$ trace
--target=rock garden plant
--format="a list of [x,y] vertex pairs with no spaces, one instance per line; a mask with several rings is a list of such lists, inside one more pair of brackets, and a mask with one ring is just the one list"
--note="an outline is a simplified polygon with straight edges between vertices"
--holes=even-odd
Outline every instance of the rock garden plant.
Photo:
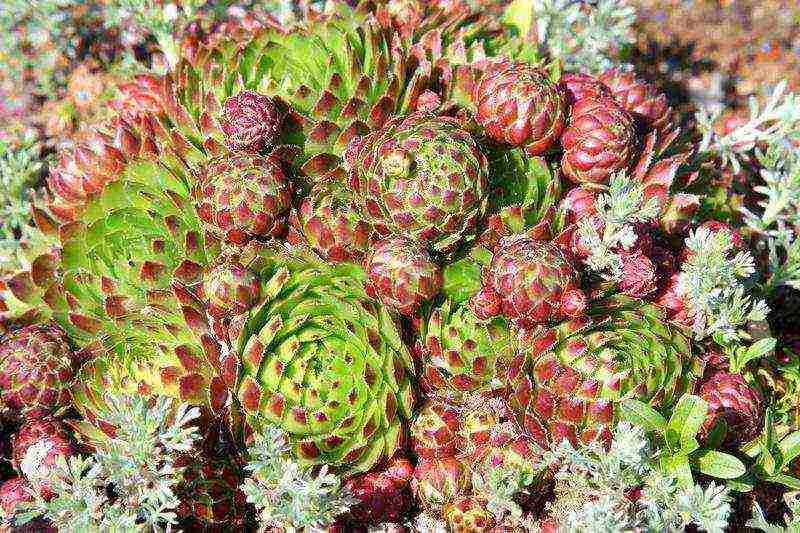
[[169,43],[165,72],[135,75],[126,86],[123,103],[74,145],[61,148],[31,209],[43,243],[15,251],[22,257],[0,282],[0,393],[13,473],[0,486],[3,523],[15,531],[410,531],[429,532],[737,530],[739,522],[767,531],[796,527],[794,490],[800,490],[799,299],[800,99],[780,86],[738,124],[721,127],[719,117],[703,111],[691,127],[671,110],[669,98],[623,63],[633,11],[621,2],[409,0],[331,2],[297,7],[245,31],[222,32],[194,27],[161,40]]

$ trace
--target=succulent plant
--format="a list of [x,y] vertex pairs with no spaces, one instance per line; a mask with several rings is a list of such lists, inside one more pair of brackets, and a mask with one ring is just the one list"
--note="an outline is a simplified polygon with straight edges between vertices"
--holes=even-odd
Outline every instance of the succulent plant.
[[[73,391],[75,408],[82,416],[84,420],[78,421],[69,421],[81,441],[91,444],[115,435],[116,429],[112,423],[107,420],[109,409],[107,394],[137,396],[146,398],[159,397],[173,398],[191,404],[205,406],[212,404],[220,411],[222,403],[228,399],[227,391],[216,387],[212,387],[202,374],[184,374],[184,367],[172,366],[176,363],[166,358],[159,359],[142,357],[119,357],[112,354],[106,354],[94,358],[83,365],[77,375]],[[212,402],[211,398],[212,394],[217,394],[216,401]]]
[[494,523],[501,528],[509,527],[514,530],[523,514],[537,505],[535,493],[548,479],[549,475],[543,459],[545,453],[539,443],[519,426],[507,401],[507,395],[501,395],[489,398],[482,395],[473,395],[465,401],[460,432],[465,443],[459,457],[469,465],[472,473],[472,490],[469,496],[485,502]]
[[45,464],[50,466],[54,465],[56,455],[70,456],[75,451],[64,424],[53,418],[26,420],[12,437],[11,441],[12,447],[12,465],[20,472],[20,466],[29,447],[41,441],[45,441],[52,445],[45,459]]
[[43,417],[67,408],[71,403],[70,388],[74,373],[74,355],[63,330],[53,323],[28,326],[5,335],[0,343],[0,397],[3,407],[11,411],[16,417],[23,418]]
[[522,327],[529,328],[543,323],[581,315],[586,305],[586,297],[578,287],[577,272],[565,253],[552,243],[538,240],[526,234],[517,234],[500,240],[489,265],[484,268],[482,275],[482,288],[472,301],[473,310],[478,318],[484,319],[501,314]]
[[694,321],[693,317],[690,315],[691,311],[685,296],[680,289],[679,283],[680,273],[673,273],[669,278],[665,288],[657,300],[658,305],[664,310],[666,315],[670,320],[687,327],[692,325]]
[[463,436],[461,435],[462,413],[460,408],[446,399],[434,396],[425,402],[416,414],[411,426],[411,440],[414,451],[419,458],[439,458],[453,456],[463,447]]
[[[294,160],[293,167],[311,183],[326,183],[344,178],[340,155],[351,138],[381,127],[393,114],[401,114],[426,84],[424,73],[412,71],[408,73],[396,53],[396,45],[380,27],[374,16],[363,11],[354,11],[341,2],[329,13],[312,18],[287,32],[280,28],[266,31],[239,50],[229,48],[229,43],[222,43],[220,50],[201,51],[191,66],[185,65],[190,72],[202,72],[205,64],[219,64],[218,53],[222,52],[228,70],[219,73],[221,81],[227,75],[241,75],[240,82],[243,87],[271,97],[280,97],[291,108],[287,119],[285,140],[300,147],[301,152]],[[212,77],[208,82],[221,101],[229,90]],[[248,69],[246,65],[259,64],[264,68]]]
[[[222,410],[233,390],[252,400],[246,362],[241,388],[237,382],[240,353],[251,333],[260,331],[261,319],[290,319],[284,334],[294,331],[302,349],[320,348],[320,360],[339,366],[352,357],[364,372],[351,391],[346,383],[337,384],[342,405],[328,407],[341,424],[353,423],[351,440],[336,446],[340,463],[356,463],[364,470],[397,447],[402,439],[400,419],[410,412],[409,360],[390,311],[373,302],[364,291],[363,273],[349,266],[341,274],[321,277],[321,285],[293,295],[291,301],[278,306],[268,280],[278,281],[281,276],[260,276],[263,304],[245,333],[230,326],[223,336],[209,309],[219,315],[230,300],[229,281],[216,270],[221,247],[215,219],[202,220],[207,211],[195,203],[211,199],[237,206],[228,193],[196,196],[215,166],[238,169],[234,161],[268,168],[270,181],[233,184],[233,194],[254,192],[257,199],[275,195],[280,200],[266,210],[275,220],[244,216],[236,241],[249,241],[277,233],[288,209],[287,181],[278,179],[272,157],[227,153],[222,125],[223,103],[246,88],[272,98],[279,96],[293,109],[280,141],[300,148],[300,154],[289,151],[296,169],[311,181],[332,176],[348,137],[379,127],[388,116],[401,108],[400,79],[391,79],[395,70],[384,35],[373,22],[341,6],[342,13],[311,20],[289,37],[282,31],[269,31],[235,52],[225,43],[191,46],[175,70],[151,88],[164,102],[157,115],[143,110],[134,124],[118,120],[101,125],[88,144],[64,155],[65,163],[52,173],[53,213],[61,223],[58,267],[35,273],[14,291],[32,304],[42,305],[67,332],[84,360],[75,388],[78,410],[90,421],[96,417],[104,389],[153,392]],[[288,307],[305,302],[305,308],[313,307],[317,290],[333,305],[338,319],[310,316],[307,326]],[[242,67],[246,55],[270,64],[270,72],[249,73]],[[318,96],[304,93],[314,79],[333,89],[317,107]],[[333,119],[343,128],[324,140],[320,135]],[[249,270],[247,243],[234,259]],[[306,337],[315,327],[331,334],[315,341]],[[317,58],[325,56],[327,65],[311,73],[304,67],[318,68]],[[287,281],[283,298],[298,287]],[[340,436],[331,434],[324,444],[332,445]],[[277,305],[274,316],[266,312],[269,303]],[[314,451],[310,442],[302,442],[304,452]],[[241,312],[252,300],[235,303]],[[263,225],[268,230],[265,236],[253,224]],[[255,288],[251,278],[240,288]],[[357,246],[366,248],[366,241],[356,237]],[[362,75],[350,69],[362,64]],[[309,54],[309,50],[323,50],[324,55]],[[328,462],[330,454],[313,461]],[[295,283],[304,277],[295,271]]]
[[377,242],[364,258],[364,269],[367,275],[366,291],[368,295],[379,300],[385,305],[393,308],[403,315],[413,316],[423,303],[430,300],[438,294],[442,284],[442,275],[439,267],[430,256],[426,248],[404,237],[395,236]]
[[141,118],[150,115],[160,116],[164,114],[162,90],[164,86],[163,79],[159,76],[147,74],[140,74],[133,77],[131,81],[119,84],[118,88],[119,96],[108,103],[126,122],[134,124],[140,122]]
[[223,261],[211,268],[203,277],[203,293],[208,305],[208,313],[218,319],[245,314],[257,303],[261,292],[261,282],[255,274],[242,265],[234,261]]
[[456,499],[451,503],[445,506],[442,513],[450,529],[454,533],[482,533],[492,531],[495,525],[495,520],[491,513],[487,508],[486,500],[476,497],[461,497]]
[[256,269],[262,281],[263,302],[252,311],[237,342],[242,368],[236,393],[250,422],[257,427],[262,418],[285,430],[299,458],[309,464],[327,464],[349,472],[365,472],[383,458],[392,456],[404,441],[403,420],[409,418],[412,398],[410,379],[412,364],[408,351],[401,341],[394,317],[388,309],[376,303],[366,295],[363,271],[352,265],[331,266],[304,256],[290,256],[279,253],[264,253]]
[[[465,405],[460,432],[464,439],[464,447],[459,452],[459,456],[468,458],[473,471],[480,476],[486,476],[493,470],[500,468],[515,468],[533,475],[538,475],[539,464],[541,460],[541,447],[522,431],[516,423],[507,403],[503,397],[488,398],[473,395]],[[475,487],[476,494],[486,487]]]
[[424,361],[421,380],[431,394],[451,394],[458,395],[476,391],[489,393],[503,386],[502,378],[506,366],[514,356],[513,335],[508,320],[503,317],[497,317],[486,320],[478,319],[468,305],[458,305],[447,299],[443,304],[432,311],[426,327],[420,339]]
[[69,214],[80,218],[60,225],[57,268],[45,261],[17,291],[20,299],[35,304],[38,297],[53,319],[60,324],[77,348],[77,355],[82,363],[74,392],[83,396],[78,410],[91,409],[92,404],[101,399],[104,387],[116,380],[126,381],[126,386],[135,390],[141,385],[191,402],[220,408],[228,398],[227,388],[222,382],[220,355],[223,351],[217,339],[210,335],[205,310],[198,311],[204,272],[220,252],[220,243],[212,236],[204,235],[202,222],[192,202],[193,175],[184,160],[155,149],[167,140],[143,130],[123,130],[135,138],[137,146],[150,145],[155,151],[137,151],[123,172],[116,173],[101,190],[69,208]]
[[578,101],[588,97],[595,98],[602,96],[611,96],[611,92],[607,86],[599,79],[593,76],[584,73],[576,72],[565,72],[562,76],[559,82],[566,97],[567,103],[571,106]]
[[637,147],[636,133],[633,121],[629,113],[614,100],[606,96],[584,98],[574,103],[568,123],[561,137],[561,142],[564,152],[562,159],[562,169],[565,175],[575,183],[587,185],[606,185],[614,172],[626,170],[633,161]]
[[176,509],[176,513],[182,521],[190,521],[187,527],[195,527],[202,530],[210,529],[214,530],[244,527],[247,518],[246,499],[241,487],[245,478],[244,461],[226,421],[205,410],[195,422],[201,433],[195,449],[176,458],[176,467],[181,469],[181,479],[175,488],[175,494],[180,502]]
[[620,281],[620,289],[627,295],[638,298],[644,298],[655,292],[657,288],[658,277],[657,266],[648,256],[637,250],[637,251],[622,254],[622,273]]
[[[39,468],[51,469],[55,468],[59,458],[67,459],[77,452],[63,424],[54,419],[35,419],[23,422],[22,427],[12,436],[12,463],[18,472],[22,472],[21,465],[29,448],[37,443],[46,443],[47,451]],[[54,495],[48,486],[42,485],[40,489],[42,497],[49,498]]]
[[15,476],[4,481],[0,486],[0,507],[6,516],[12,517],[20,504],[32,501],[33,497],[32,489],[26,480],[20,476]]
[[487,177],[487,161],[470,134],[461,128],[455,119],[417,114],[390,120],[383,129],[356,141],[348,164],[351,170],[351,186],[362,202],[362,209],[372,220],[377,232],[382,235],[399,234],[426,245],[436,251],[450,251],[476,230],[475,226],[485,211],[488,188]]
[[0,512],[3,516],[0,528],[11,533],[57,533],[58,529],[46,518],[35,518],[22,525],[16,525],[16,518],[27,510],[24,505],[33,501],[32,487],[22,476],[14,476],[4,481],[0,486]]
[[484,507],[489,509],[487,526],[499,524],[508,525],[514,520],[506,521],[508,511],[518,518],[523,511],[515,500],[524,496],[525,487],[543,479],[540,445],[533,438],[522,431],[506,401],[507,393],[495,391],[490,397],[486,392],[464,394],[454,398],[458,403],[435,397],[427,402],[412,425],[412,441],[419,460],[414,475],[413,487],[424,512],[433,518],[449,522],[451,527],[457,528],[459,502],[466,498],[484,502]]
[[636,116],[647,128],[656,129],[662,129],[668,126],[672,113],[672,109],[669,105],[665,94],[658,92],[655,86],[636,77],[634,73],[614,68],[603,72],[599,78],[610,90],[614,98],[627,110]]
[[235,458],[222,457],[218,454],[210,454],[206,452],[199,456],[187,458],[186,464],[181,463],[178,465],[184,467],[182,481],[176,488],[176,494],[180,501],[176,513],[181,519],[193,519],[199,522],[201,528],[216,524],[231,528],[237,526],[241,527],[244,519],[245,497],[240,488],[245,477],[241,465],[237,465]]
[[[551,471],[539,463],[561,440],[605,445],[625,400],[635,399],[667,412],[684,392],[699,392],[711,405],[704,432],[725,420],[730,447],[754,436],[765,418],[763,400],[744,378],[720,370],[697,386],[701,361],[681,324],[697,317],[676,275],[668,282],[682,230],[699,222],[701,197],[677,189],[702,186],[696,174],[677,175],[709,154],[676,145],[666,98],[634,76],[614,69],[598,78],[572,71],[551,82],[543,54],[555,47],[521,38],[532,20],[519,3],[461,0],[357,2],[333,2],[323,11],[307,10],[286,28],[272,19],[219,26],[206,38],[199,23],[191,26],[169,74],[139,76],[122,88],[112,117],[62,154],[49,176],[49,205],[33,209],[37,223],[56,243],[27,269],[1,281],[0,391],[4,407],[23,409],[24,424],[15,439],[15,464],[33,439],[51,441],[53,456],[74,451],[53,416],[70,402],[83,419],[68,421],[86,443],[114,435],[123,424],[105,417],[112,393],[190,403],[181,407],[231,431],[231,447],[183,457],[183,481],[171,475],[182,528],[241,529],[250,503],[269,528],[276,520],[348,531],[406,519],[416,500],[424,515],[456,531],[517,531]],[[251,443],[251,477],[244,503],[238,450]],[[18,498],[25,481],[0,488],[0,502]],[[701,263],[697,245],[684,252],[684,263]],[[728,255],[743,251],[748,243],[732,236]],[[705,223],[703,234],[720,234],[722,224]],[[564,194],[560,173],[577,186]],[[748,275],[757,265],[740,261]]]
[[476,119],[490,137],[496,141],[506,143],[512,146],[523,146],[529,155],[540,155],[549,149],[559,137],[564,126],[565,118],[563,95],[559,88],[549,80],[545,72],[525,63],[514,63],[498,66],[486,72],[473,89],[472,97],[476,110]]
[[275,144],[284,120],[284,113],[275,100],[251,90],[244,90],[227,99],[223,105],[221,127],[227,137],[226,144],[233,150],[256,152],[270,148]]
[[355,204],[355,200],[348,191],[340,189],[317,188],[311,191],[309,195],[303,199],[298,208],[292,212],[290,231],[287,238],[291,243],[310,246],[324,261],[337,262],[360,262],[369,245],[374,232],[371,223]]
[[597,216],[597,193],[589,188],[585,187],[576,187],[568,191],[559,204],[559,210],[565,214],[567,224],[572,224],[589,217]]
[[511,390],[510,404],[521,426],[544,448],[567,438],[573,444],[598,438],[607,440],[619,415],[617,407],[620,401],[631,398],[650,403],[658,407],[669,407],[683,393],[690,390],[699,373],[697,359],[693,358],[690,338],[679,328],[668,323],[655,306],[623,297],[617,297],[594,307],[591,317],[570,320],[550,328],[543,327],[530,333],[520,341],[520,349],[508,373]]
[[734,447],[747,442],[757,437],[763,429],[764,421],[764,400],[760,391],[748,383],[742,375],[719,370],[704,378],[702,382],[698,384],[698,394],[709,403],[709,411],[703,426],[703,433],[707,435],[717,423],[723,423],[726,428],[724,444],[729,447]]
[[[392,114],[404,112],[429,83],[430,73],[420,69],[407,69],[397,46],[369,12],[338,3],[332,11],[307,18],[289,31],[275,24],[266,25],[254,36],[250,31],[244,41],[235,38],[211,39],[204,43],[196,38],[187,39],[179,62],[164,79],[149,79],[138,86],[147,94],[140,111],[125,115],[127,119],[112,121],[71,152],[66,152],[50,179],[51,189],[58,198],[53,205],[63,217],[75,217],[74,205],[101,191],[109,181],[117,179],[128,164],[140,156],[166,158],[171,169],[186,164],[197,168],[223,153],[225,143],[234,148],[248,143],[249,136],[255,134],[265,149],[274,142],[276,151],[292,153],[293,168],[309,182],[329,182],[344,177],[340,157],[350,138],[380,127]],[[286,105],[287,117],[279,131],[275,125],[280,123],[283,106],[274,106],[279,98]]]
[[395,457],[386,466],[377,470],[350,478],[345,484],[345,488],[358,502],[349,509],[348,517],[361,525],[376,525],[388,522],[403,523],[413,506],[413,500],[410,490],[410,483],[414,469],[410,461],[404,457]]
[[415,467],[412,483],[412,489],[422,508],[437,515],[441,515],[444,508],[465,494],[468,494],[471,488],[471,474],[468,464],[454,456],[437,458],[422,458]]
[[279,237],[286,231],[292,198],[292,186],[285,175],[281,165],[276,159],[243,154],[221,157],[206,164],[200,174],[197,195],[197,211],[211,232],[219,235],[225,241],[241,245],[255,237]]
[[48,188],[56,198],[49,206],[52,213],[61,220],[73,220],[79,215],[75,210],[85,202],[102,191],[107,183],[111,181],[123,171],[127,162],[140,153],[152,149],[149,145],[142,146],[139,139],[125,121],[115,120],[102,125],[87,139],[82,143],[78,144],[72,152],[64,151],[60,154],[59,160],[48,176]]

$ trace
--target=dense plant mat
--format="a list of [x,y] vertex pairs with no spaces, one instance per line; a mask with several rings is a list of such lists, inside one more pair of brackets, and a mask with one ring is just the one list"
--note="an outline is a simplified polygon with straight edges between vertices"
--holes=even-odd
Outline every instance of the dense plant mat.
[[[4,263],[0,285],[0,401],[11,468],[0,488],[4,526],[49,531],[259,530],[264,531],[669,531],[798,528],[798,390],[799,184],[800,98],[781,84],[735,120],[706,108],[687,121],[670,97],[630,66],[634,10],[613,0],[598,3],[392,0],[302,5],[208,25],[202,17],[181,31],[152,33],[164,63],[125,78],[117,98],[73,143],[61,147],[44,176],[45,192],[30,204],[35,227],[15,230],[15,260]],[[178,19],[196,13],[189,4],[176,7]]]

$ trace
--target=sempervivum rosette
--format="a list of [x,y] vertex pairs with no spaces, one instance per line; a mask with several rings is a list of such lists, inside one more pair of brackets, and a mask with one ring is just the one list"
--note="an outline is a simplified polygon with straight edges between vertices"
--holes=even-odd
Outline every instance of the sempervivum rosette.
[[364,274],[357,266],[346,264],[328,265],[306,257],[291,256],[279,251],[265,251],[251,267],[262,279],[262,302],[252,310],[237,342],[242,369],[236,392],[249,422],[257,430],[262,420],[277,424],[286,432],[300,460],[309,464],[327,464],[347,472],[365,472],[382,459],[392,456],[402,445],[404,438],[403,423],[408,419],[413,399],[410,380],[412,365],[409,353],[401,341],[394,317],[387,308],[370,299],[364,289]]
[[[225,74],[241,81],[242,86],[272,97],[278,97],[289,106],[284,139],[300,149],[293,161],[293,168],[311,184],[322,184],[345,179],[341,158],[345,147],[352,138],[381,127],[393,115],[402,113],[428,83],[418,78],[421,72],[405,68],[406,64],[392,40],[392,35],[381,28],[375,17],[364,9],[356,10],[338,2],[329,12],[311,17],[296,25],[288,32],[281,28],[269,29],[246,44],[241,51],[229,49],[226,42],[220,48],[229,69]],[[217,93],[225,91],[227,83],[218,83],[210,88]],[[214,55],[200,54],[201,58],[216,63]],[[195,68],[202,73],[204,65],[199,62]]]
[[407,517],[409,510],[413,508],[413,499],[410,489],[410,484],[414,468],[410,461],[406,458],[401,456],[392,459],[390,463],[382,468],[350,478],[346,483],[346,487],[357,501],[347,514],[345,518],[351,518],[357,525],[376,525],[386,522],[401,523]]
[[364,259],[364,268],[367,274],[368,282],[366,288],[368,294],[397,310],[401,314],[410,316],[415,314],[423,302],[430,300],[439,293],[442,282],[442,276],[439,266],[433,261],[425,247],[406,238],[395,236],[378,242]]
[[551,328],[543,327],[529,332],[521,339],[516,359],[509,367],[510,404],[524,430],[544,447],[563,440],[588,442],[595,438],[608,439],[619,415],[618,403],[629,398],[651,403],[657,408],[670,407],[682,393],[691,391],[694,380],[699,377],[699,368],[686,332],[668,323],[657,308],[649,304],[624,297],[617,297],[594,305],[590,317],[569,320]]
[[274,158],[241,154],[227,156],[210,161],[202,170],[197,191],[198,212],[210,231],[217,234],[228,243],[243,244],[255,237],[274,237],[282,235],[287,226],[292,197],[292,187],[279,161]]
[[[197,324],[197,331],[202,342],[204,327],[209,327],[223,346],[237,337],[250,309],[259,303],[262,289],[259,277],[235,256],[228,255],[219,258],[203,273],[202,286],[194,289],[197,297],[202,300],[204,307],[197,306],[193,309],[197,314],[189,320]],[[233,365],[233,358],[229,363]]]
[[[205,453],[195,457],[185,465],[182,480],[176,491],[181,501],[176,510],[176,514],[182,519],[191,519],[196,521],[195,530],[207,530],[208,526],[221,525],[230,528],[242,527],[246,504],[245,497],[240,487],[244,479],[243,469],[228,457],[210,457]],[[184,466],[180,461],[179,466]]]
[[513,146],[524,146],[527,153],[531,155],[543,154],[558,138],[564,126],[564,102],[563,94],[556,85],[549,80],[545,72],[525,63],[513,63],[499,66],[489,70],[473,88],[472,99],[476,107],[476,120],[484,127],[487,134],[496,141],[503,142]]
[[335,188],[317,187],[312,190],[292,213],[290,220],[290,229],[286,239],[292,244],[310,246],[324,261],[335,262],[349,261],[358,263],[368,248],[373,232],[372,225],[357,206],[354,198],[345,188]]
[[500,240],[494,251],[491,263],[484,268],[482,276],[482,287],[472,300],[472,307],[477,317],[485,319],[501,314],[523,327],[530,327],[534,325],[581,315],[586,305],[586,297],[578,287],[578,273],[566,253],[553,243],[536,239],[526,234],[517,234]]
[[488,502],[486,499],[477,497],[461,497],[444,507],[443,514],[446,522],[453,533],[460,533],[487,532],[496,530],[496,525],[491,512],[488,508]]
[[569,122],[561,137],[561,143],[563,148],[562,167],[564,174],[573,182],[586,185],[607,184],[611,176],[615,172],[627,169],[633,160],[637,146],[636,133],[633,120],[629,113],[610,97],[599,96],[585,98],[576,102],[571,111]]
[[657,284],[659,277],[656,264],[651,258],[639,251],[627,252],[621,254],[622,264],[622,272],[618,287],[627,295],[637,298],[644,298],[655,292],[658,288]]
[[488,189],[487,176],[487,161],[468,132],[462,129],[456,119],[416,114],[393,119],[382,129],[358,140],[349,150],[348,161],[351,171],[351,186],[363,203],[362,209],[371,218],[379,234],[399,234],[426,245],[437,251],[446,251],[455,247],[473,232],[485,209]]
[[191,170],[166,156],[161,160],[151,154],[138,156],[100,192],[75,210],[81,219],[60,226],[60,245],[59,270],[48,277],[34,279],[56,321],[64,328],[77,349],[83,363],[78,371],[73,392],[80,398],[78,409],[82,414],[95,411],[105,390],[119,381],[126,384],[118,388],[127,391],[145,388],[193,403],[219,407],[228,399],[219,375],[221,349],[217,340],[209,334],[204,311],[201,316],[192,308],[198,295],[187,292],[184,287],[196,287],[200,295],[205,268],[219,252],[218,241],[204,238],[203,224],[192,201]]
[[242,265],[234,261],[223,260],[209,269],[203,276],[203,291],[208,307],[208,311],[211,316],[218,319],[244,314],[257,303],[260,295],[261,287],[260,281],[255,274]]
[[152,143],[144,143],[131,126],[123,120],[116,119],[101,126],[71,151],[64,151],[60,154],[58,162],[50,172],[48,178],[48,188],[55,198],[48,207],[55,216],[63,220],[74,220],[78,215],[76,206],[80,206],[90,198],[100,193],[107,184],[121,174],[129,160],[139,154],[153,149]]
[[[32,488],[28,482],[21,476],[15,476],[4,481],[0,486],[0,509],[4,514],[8,522],[15,522],[17,516],[21,516],[28,511],[28,504],[33,501]],[[22,526],[17,526],[12,529],[5,529],[16,533],[57,533],[58,530],[48,519],[39,517],[27,522]]]
[[764,400],[760,391],[748,383],[742,375],[719,370],[707,375],[698,388],[699,395],[709,403],[709,410],[701,432],[707,435],[717,423],[723,423],[726,430],[724,444],[730,448],[750,441],[758,436],[763,429],[764,417]]
[[609,88],[614,97],[624,108],[630,112],[648,128],[653,129],[662,129],[668,126],[671,118],[672,110],[668,103],[666,95],[658,91],[655,86],[636,77],[634,73],[614,68],[606,71],[600,76],[600,80]]
[[512,332],[507,318],[500,316],[485,320],[478,319],[468,305],[455,303],[447,299],[443,304],[432,311],[426,326],[420,336],[421,351],[424,361],[422,382],[430,393],[460,395],[477,391],[489,392],[502,386],[500,379],[504,372],[505,365],[509,364],[513,356]]
[[[38,466],[40,472],[53,472],[60,461],[67,460],[77,452],[62,422],[54,418],[26,420],[12,439],[12,462],[17,472],[23,472],[21,467],[30,448],[35,445],[44,445],[47,450]],[[51,487],[45,483],[38,488],[43,498],[50,498],[54,496]]]
[[584,73],[574,72],[568,72],[563,74],[559,82],[565,94],[567,102],[570,106],[576,102],[585,98],[590,97],[595,98],[601,96],[611,96],[611,93],[607,86],[598,79],[593,76]]
[[463,495],[468,494],[471,489],[471,473],[468,464],[457,456],[463,451],[466,444],[462,430],[464,409],[445,400],[434,398],[424,404],[411,425],[410,431],[415,453],[419,459],[413,474],[412,489],[424,510],[440,514],[444,505]]
[[0,338],[0,398],[3,407],[10,410],[15,417],[41,417],[64,409],[70,405],[70,388],[74,373],[74,358],[64,331],[54,323],[28,326],[8,334]]
[[226,143],[232,150],[236,150],[256,152],[274,145],[279,134],[284,119],[283,112],[275,100],[269,97],[250,90],[245,90],[229,98],[224,104],[221,125],[222,130],[227,136]]
[[[460,397],[458,405],[439,399],[429,400],[411,427],[414,448],[420,458],[414,473],[413,487],[425,512],[447,522],[452,531],[483,531],[484,529],[463,529],[461,506],[464,501],[485,502],[495,496],[488,480],[499,469],[523,475],[532,482],[540,477],[541,447],[517,425],[504,397],[488,397],[482,394],[468,394]],[[488,514],[480,516],[480,522],[486,531],[496,531],[492,527],[514,526],[514,517],[501,517]]]
[[[472,469],[472,491],[470,499],[485,502],[496,498],[496,490],[489,481],[498,471],[509,472],[526,479],[529,486],[536,487],[547,475],[546,469],[542,468],[542,447],[518,425],[504,398],[486,398],[481,395],[469,399],[464,410],[461,432],[467,444],[459,455]],[[521,525],[513,515],[503,517],[490,513],[483,519],[485,531],[515,531]],[[449,506],[444,506],[443,515],[453,531],[480,531],[481,529],[463,529],[459,519],[464,516],[460,513],[453,514],[453,506],[458,507],[458,499]],[[531,495],[525,492],[515,494],[515,500],[525,506]]]
[[190,452],[182,454],[176,460],[176,466],[184,468],[181,481],[175,488],[175,493],[180,502],[176,509],[176,513],[183,521],[188,519],[194,522],[186,525],[188,530],[215,531],[229,531],[242,527],[245,520],[246,497],[241,488],[245,475],[242,457],[234,443],[228,428],[222,427],[214,420],[209,421],[201,419],[202,438]]
[[119,97],[109,102],[110,106],[125,120],[132,123],[140,122],[141,118],[151,114],[160,115],[164,113],[163,102],[163,79],[159,76],[148,74],[140,74],[133,77],[132,81],[121,83],[118,87]]
[[438,458],[456,455],[459,450],[463,449],[464,441],[460,433],[461,423],[461,409],[448,400],[441,397],[433,396],[418,410],[411,426],[411,436],[414,452],[421,458]]
[[75,449],[63,423],[53,418],[26,420],[12,438],[12,463],[15,469],[21,472],[21,466],[29,449],[37,443],[44,443],[48,445],[48,450],[43,460],[43,466],[50,468],[55,467],[59,455],[67,458],[75,453]]
[[422,458],[415,467],[412,489],[422,508],[427,512],[431,512],[435,514],[442,514],[445,506],[458,499],[471,490],[471,473],[467,464],[456,456],[448,456],[440,458]]

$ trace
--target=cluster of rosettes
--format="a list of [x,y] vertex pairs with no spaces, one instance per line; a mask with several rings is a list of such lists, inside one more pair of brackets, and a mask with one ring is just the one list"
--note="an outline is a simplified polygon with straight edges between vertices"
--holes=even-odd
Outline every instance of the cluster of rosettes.
[[499,399],[489,399],[478,395],[467,397],[464,402],[453,403],[434,397],[422,407],[412,427],[412,445],[418,460],[412,483],[412,489],[424,511],[443,520],[452,531],[489,531],[500,525],[486,504],[493,498],[495,489],[488,481],[495,471],[514,470],[533,479],[540,478],[539,466],[542,450],[533,439],[526,435],[513,420],[505,402]]
[[485,133],[496,141],[522,147],[531,155],[540,155],[561,145],[561,168],[567,178],[579,185],[606,185],[613,173],[626,170],[636,162],[641,133],[653,130],[665,130],[669,127],[672,113],[663,94],[658,93],[653,86],[636,78],[632,74],[614,70],[608,71],[598,78],[579,73],[565,73],[557,85],[552,83],[543,72],[530,65],[514,62],[491,70],[474,87],[472,97],[476,110],[476,119],[485,129]]
[[[14,516],[19,504],[32,501],[36,489],[42,498],[49,499],[56,496],[46,482],[33,488],[22,469],[22,464],[30,448],[35,445],[43,447],[45,451],[38,468],[43,473],[54,470],[59,460],[67,459],[76,453],[76,448],[65,426],[58,417],[71,405],[71,387],[77,360],[64,331],[56,325],[27,325],[4,336],[0,345],[0,398],[3,408],[3,417],[6,422],[19,425],[17,432],[11,437],[11,462],[17,474],[0,485],[0,506],[9,517]],[[49,532],[54,530],[47,520],[37,519],[29,525],[37,531]]]
[[[280,426],[302,466],[328,465],[342,475],[357,502],[340,527],[403,521],[415,504],[456,531],[496,531],[518,526],[491,512],[499,472],[520,476],[536,487],[549,475],[539,464],[543,451],[566,439],[573,443],[609,439],[623,400],[634,399],[668,410],[682,393],[696,392],[710,403],[705,435],[721,423],[734,428],[725,445],[754,437],[763,418],[762,400],[745,381],[723,369],[705,372],[684,326],[692,321],[675,274],[681,255],[663,235],[682,231],[698,198],[669,191],[686,154],[663,157],[676,135],[667,101],[652,85],[616,69],[596,77],[568,72],[555,81],[544,68],[504,58],[453,66],[441,57],[443,36],[434,32],[410,47],[409,64],[394,57],[403,53],[390,30],[414,41],[425,27],[467,24],[462,2],[393,0],[349,30],[350,19],[333,16],[292,32],[268,32],[234,52],[191,44],[173,76],[141,78],[125,90],[132,96],[109,133],[100,133],[61,162],[51,175],[52,214],[61,220],[63,279],[31,274],[31,293],[43,294],[85,354],[103,355],[82,367],[74,405],[93,424],[92,406],[119,372],[136,391],[170,395],[226,413],[245,437],[269,424]],[[59,425],[48,417],[67,405],[74,363],[66,334],[54,326],[30,326],[7,335],[0,345],[0,391],[4,406],[21,411],[27,422],[14,441],[16,463],[33,440],[50,439],[54,455],[74,453]],[[583,267],[592,256],[578,228],[605,232],[599,199],[618,178],[637,185],[660,208],[658,219],[635,226],[635,244],[610,251],[620,257],[618,280],[602,284]],[[179,516],[207,524],[241,525],[241,464],[232,458],[211,455],[186,458]],[[0,487],[0,504],[19,494],[19,479]],[[532,180],[516,191],[497,174]],[[538,213],[530,215],[525,195],[535,190]],[[509,170],[511,157],[530,166]],[[546,177],[527,171],[536,163]],[[734,231],[712,223],[711,231]]]

